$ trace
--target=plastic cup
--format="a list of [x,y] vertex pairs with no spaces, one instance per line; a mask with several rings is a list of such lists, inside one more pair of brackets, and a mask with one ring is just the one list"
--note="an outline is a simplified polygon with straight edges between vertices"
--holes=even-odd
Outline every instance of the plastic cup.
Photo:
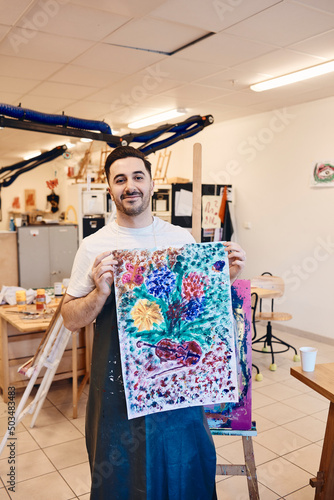
[[317,349],[313,347],[301,347],[300,349],[302,370],[305,372],[313,372],[315,368]]

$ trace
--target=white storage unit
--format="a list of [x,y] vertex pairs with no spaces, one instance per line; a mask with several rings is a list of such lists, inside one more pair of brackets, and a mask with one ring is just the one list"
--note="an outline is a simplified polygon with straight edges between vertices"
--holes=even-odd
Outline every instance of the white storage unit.
[[78,229],[77,225],[57,225],[48,226],[44,225],[26,226],[18,228],[18,251],[19,273],[19,285],[25,288],[53,287],[54,283],[70,277],[73,262],[78,246]]

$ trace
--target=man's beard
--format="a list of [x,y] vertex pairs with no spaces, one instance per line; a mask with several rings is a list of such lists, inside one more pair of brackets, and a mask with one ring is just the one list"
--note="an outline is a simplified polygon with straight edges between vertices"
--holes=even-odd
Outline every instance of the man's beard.
[[122,213],[128,216],[134,216],[139,215],[145,211],[148,207],[150,203],[150,199],[151,197],[149,193],[145,194],[147,195],[143,195],[140,193],[136,193],[136,195],[140,195],[141,197],[141,203],[135,202],[136,203],[132,206],[124,206],[122,202],[123,201],[114,200],[117,210],[118,210]]

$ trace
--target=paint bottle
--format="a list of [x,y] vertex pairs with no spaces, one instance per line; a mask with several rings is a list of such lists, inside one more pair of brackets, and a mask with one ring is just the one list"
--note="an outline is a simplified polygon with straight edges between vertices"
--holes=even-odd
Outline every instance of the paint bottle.
[[10,218],[9,227],[9,231],[15,231],[15,225],[14,218],[12,215]]
[[16,291],[16,296],[17,310],[20,311],[26,311],[27,308],[26,303],[26,291],[24,290],[20,290]]
[[46,308],[46,300],[45,289],[37,289],[36,302],[36,310],[39,311],[44,311]]

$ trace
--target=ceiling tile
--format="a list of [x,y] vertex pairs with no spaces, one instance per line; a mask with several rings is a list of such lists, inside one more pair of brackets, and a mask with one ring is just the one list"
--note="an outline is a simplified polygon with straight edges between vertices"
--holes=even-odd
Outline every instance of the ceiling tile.
[[[172,79],[184,82],[191,82],[200,78],[216,73],[225,69],[223,65],[219,64],[212,64],[204,62],[198,65],[198,62],[180,59],[176,56],[171,57],[166,57],[158,63],[159,73],[160,77],[163,78]],[[152,71],[155,69],[151,67]]]
[[[283,75],[290,72],[299,70],[323,62],[323,59],[295,52],[291,50],[281,49],[244,63],[237,65],[236,68],[246,72],[251,71],[255,71],[255,72],[268,75],[268,78]],[[254,83],[261,80],[257,80],[250,83]]]
[[169,53],[207,34],[207,31],[177,23],[173,23],[161,20],[146,18],[145,19],[135,20],[122,27],[104,40],[104,42],[123,45],[130,47],[137,47],[157,51],[161,51]]
[[1,23],[9,25],[14,25],[16,21],[20,18],[22,14],[28,7],[32,0],[17,0],[10,2],[10,9],[8,0],[0,0]]
[[67,1],[63,2],[53,1],[50,5],[50,0],[40,0],[16,23],[17,27],[26,28],[46,33],[64,36],[72,38],[76,38],[99,41],[107,35],[111,33],[129,20],[129,17],[124,16],[99,10],[95,8],[88,8],[84,6],[73,5]]
[[102,70],[106,68],[111,68],[120,73],[127,74],[131,74],[144,68],[160,60],[163,56],[150,52],[114,46],[102,43],[96,45],[85,53],[73,61],[75,65],[84,66],[88,68]]
[[40,83],[38,80],[34,80],[22,78],[17,78],[4,76],[0,76],[0,91],[7,92],[24,93],[28,92],[35,87]]
[[86,101],[79,101],[77,102],[66,106],[65,110],[65,114],[76,117],[86,119],[91,119],[96,120],[100,116],[106,113],[106,109],[107,107],[105,103],[92,102]]
[[0,41],[3,40],[8,33],[10,29],[10,28],[11,27],[0,24]]
[[315,8],[316,9],[326,12],[334,13],[334,3],[330,0],[295,0],[297,4],[298,3]]
[[[30,31],[18,28],[14,28],[0,44],[0,54],[25,58],[64,63],[70,62],[71,60],[84,52],[93,45],[94,42],[46,34],[35,31]],[[29,33],[29,39],[27,36]]]
[[31,95],[29,94],[22,97],[22,107],[40,111],[44,113],[61,114],[64,109],[75,101],[72,99],[66,98],[62,98],[58,96],[48,97]]
[[252,2],[238,2],[219,0],[214,0],[209,2],[206,0],[168,0],[151,12],[151,16],[177,22],[182,22],[189,25],[198,27],[207,31],[218,32],[227,27],[260,11],[280,2],[282,0],[252,0]]
[[172,89],[164,93],[164,95],[181,98],[193,99],[199,101],[207,100],[209,98],[213,98],[221,96],[224,92],[220,89],[216,88],[211,88],[209,91],[206,87],[194,84],[185,85],[184,86]]
[[334,59],[334,29],[324,33],[307,39],[292,45],[288,48],[311,55],[323,58],[326,60]]
[[0,55],[0,60],[1,72],[3,76],[9,76],[18,78],[23,76],[28,75],[32,77],[37,80],[43,80],[47,78],[62,67],[62,63],[55,63],[51,62],[41,61],[17,57],[14,58],[9,56]]
[[22,93],[9,92],[5,92],[1,91],[0,94],[0,102],[3,104],[7,104],[15,106],[18,106],[20,102],[22,97]]
[[74,85],[62,83],[54,82],[43,82],[34,89],[30,94],[45,97],[51,97],[56,96],[71,99],[81,99],[87,96],[93,92],[96,88],[82,85]]
[[268,43],[283,47],[328,30],[333,27],[333,18],[332,16],[298,4],[282,2],[263,12],[244,21],[242,21],[227,29],[225,32],[252,40]]
[[96,87],[104,87],[123,78],[124,76],[113,71],[113,69],[97,70],[92,71],[91,69],[71,64],[65,66],[50,77],[50,81],[80,85],[84,83],[89,86]]
[[140,0],[140,2],[137,0],[99,0],[97,5],[96,0],[71,0],[71,3],[82,6],[83,5],[89,7],[95,8],[125,16],[129,16],[133,17],[136,16],[141,17],[145,15],[153,9],[166,1],[164,0]]
[[205,39],[194,45],[179,52],[176,56],[179,58],[215,64],[219,64],[223,67],[233,66],[249,59],[252,59],[261,55],[275,50],[275,46],[244,39],[240,37],[221,33]]
[[209,87],[217,87],[226,91],[232,92],[241,90],[246,88],[250,86],[253,82],[265,80],[270,75],[258,73],[252,69],[248,71],[243,71],[239,69],[235,68],[230,68],[214,75],[197,80],[196,83],[199,85],[203,85]]

